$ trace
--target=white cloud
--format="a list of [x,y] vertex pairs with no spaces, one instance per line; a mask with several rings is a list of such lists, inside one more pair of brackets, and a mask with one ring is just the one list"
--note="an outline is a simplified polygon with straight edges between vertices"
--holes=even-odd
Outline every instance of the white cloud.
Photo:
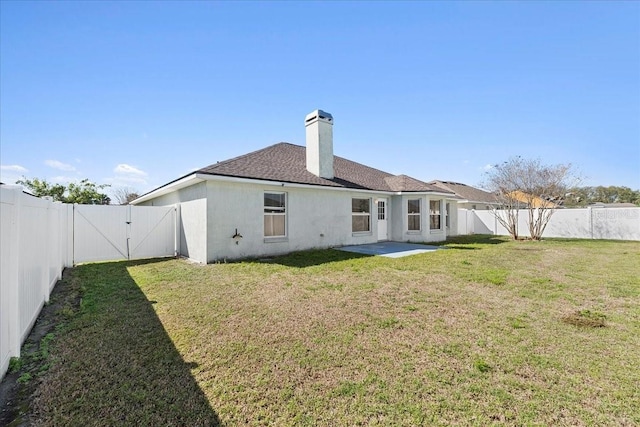
[[0,165],[0,170],[10,172],[24,173],[29,171],[25,168],[23,166],[17,165]]
[[14,165],[0,165],[0,182],[7,184],[13,184],[22,178],[28,171],[28,169],[20,165]]
[[490,164],[485,165],[482,169],[482,170],[487,171],[491,170],[494,166]]
[[111,178],[106,179],[106,181],[113,186],[143,186],[147,185],[147,178],[148,174],[142,170],[127,164],[118,164],[114,169],[115,176]]
[[139,177],[146,177],[147,173],[133,166],[126,164],[118,164],[114,170],[115,173],[119,175],[131,175]]
[[75,171],[76,169],[75,167],[69,164],[64,163],[57,160],[46,160],[44,163],[49,167],[63,171]]

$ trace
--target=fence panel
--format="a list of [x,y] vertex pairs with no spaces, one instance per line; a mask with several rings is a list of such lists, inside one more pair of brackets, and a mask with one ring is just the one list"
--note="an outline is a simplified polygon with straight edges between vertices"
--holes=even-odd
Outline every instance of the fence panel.
[[22,202],[19,213],[19,267],[19,296],[21,341],[24,341],[42,306],[48,298],[49,280],[49,247],[48,242],[49,238],[48,225],[48,205],[52,203],[40,198],[25,196]]
[[21,187],[1,186],[0,192],[2,244],[1,249],[0,316],[0,378],[6,372],[11,357],[19,356],[20,347],[32,328],[44,303],[49,300],[50,293],[61,275],[63,268],[70,265],[68,257],[70,237],[69,230],[61,227],[62,223],[69,223],[70,210],[62,204],[24,194]]
[[2,187],[0,189],[0,230],[2,238],[0,240],[0,278],[1,282],[0,289],[0,378],[4,375],[9,365],[10,358],[17,355],[20,346],[18,313],[18,289],[17,285],[18,279],[18,257],[15,249],[18,242],[17,221],[16,212],[19,208],[18,192]]
[[20,356],[20,347],[28,335],[50,293],[61,276],[64,268],[80,262],[172,256],[176,254],[176,207],[162,207],[70,205],[53,202],[25,194],[21,187],[1,185],[0,190],[0,222],[1,226],[0,273],[0,379],[6,373],[11,358]]
[[176,208],[172,206],[155,207],[147,206],[116,206],[74,205],[74,263],[97,261],[118,260],[173,256],[176,250]]
[[543,234],[546,237],[586,238],[592,238],[590,230],[590,209],[559,209],[554,212]]
[[640,208],[591,208],[591,238],[598,239],[609,239],[640,240]]
[[130,216],[130,240],[129,244],[130,258],[134,259],[175,256],[177,250],[176,231],[176,208],[173,206],[130,206],[131,211]]
[[127,206],[74,205],[74,264],[85,262],[113,260],[124,260],[129,259],[127,248],[127,227],[129,210]]
[[[629,240],[640,240],[640,208],[595,208],[589,207],[582,209],[557,209],[552,216],[543,234],[544,237],[584,238],[597,239]],[[473,211],[459,210],[459,218],[465,217],[462,211],[473,216],[473,221],[467,221],[467,234],[487,234],[508,235],[507,230],[496,220],[492,211]],[[523,237],[529,235],[528,222],[529,211],[525,209],[519,211],[518,234]]]
[[456,218],[457,220],[457,227],[456,232],[451,235],[462,235],[473,234],[469,230],[467,219],[469,210],[465,209],[458,209]]

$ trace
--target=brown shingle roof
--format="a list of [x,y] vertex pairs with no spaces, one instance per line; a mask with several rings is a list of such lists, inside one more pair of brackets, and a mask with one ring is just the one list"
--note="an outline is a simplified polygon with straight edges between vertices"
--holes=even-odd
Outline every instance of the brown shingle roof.
[[460,183],[448,181],[442,181],[437,180],[429,182],[429,184],[441,189],[451,191],[461,198],[471,202],[490,203],[494,204],[499,203],[495,195],[486,191]]
[[333,187],[398,192],[433,192],[446,193],[451,191],[437,187],[404,175],[396,176],[334,155],[334,179],[324,179],[313,174],[306,169],[306,154],[305,147],[287,143],[279,143],[272,146],[202,168],[197,173],[264,180]]

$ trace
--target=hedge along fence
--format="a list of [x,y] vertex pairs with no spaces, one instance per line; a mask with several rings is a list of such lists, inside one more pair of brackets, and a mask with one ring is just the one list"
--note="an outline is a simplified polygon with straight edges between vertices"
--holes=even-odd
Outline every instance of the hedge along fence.
[[[634,208],[611,208],[589,207],[577,209],[569,208],[556,210],[550,220],[542,236],[544,237],[580,238],[593,239],[628,240],[640,240],[640,207]],[[488,210],[473,210],[459,209],[458,214],[458,234],[485,234],[508,235],[507,231],[496,219],[492,211]],[[529,236],[529,230],[527,222],[528,216],[528,211],[523,209],[519,212],[518,235],[525,237]]]
[[64,268],[72,265],[73,206],[54,202],[25,194],[20,187],[2,185],[0,189],[0,221],[1,225],[0,272],[0,379],[8,369],[10,358],[20,356],[20,348],[33,326],[42,307],[49,299],[50,293],[62,274]]

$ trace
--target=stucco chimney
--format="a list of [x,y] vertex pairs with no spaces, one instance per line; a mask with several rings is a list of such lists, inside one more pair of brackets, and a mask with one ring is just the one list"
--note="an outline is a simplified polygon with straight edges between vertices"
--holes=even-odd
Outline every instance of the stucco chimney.
[[333,120],[332,115],[321,110],[316,110],[306,116],[305,120],[306,134],[306,162],[307,170],[319,177],[330,179],[334,179],[333,154],[333,132],[332,134]]

